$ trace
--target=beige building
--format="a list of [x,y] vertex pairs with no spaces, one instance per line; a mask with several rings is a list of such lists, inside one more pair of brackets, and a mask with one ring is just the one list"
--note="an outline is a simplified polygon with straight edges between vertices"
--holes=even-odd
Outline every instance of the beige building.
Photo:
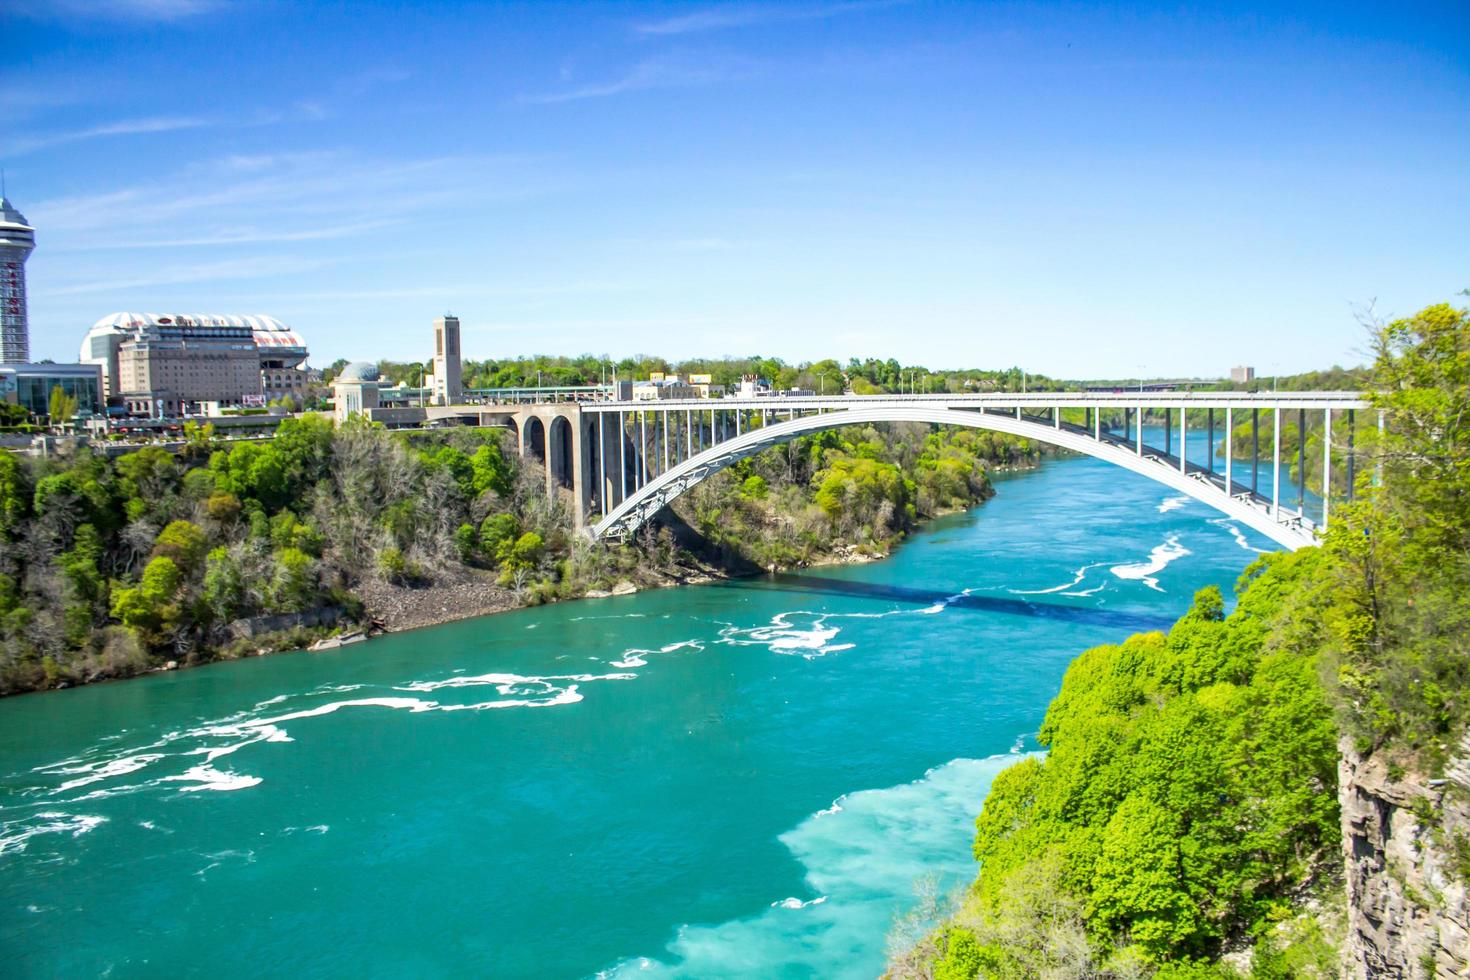
[[695,388],[674,376],[667,377],[662,374],[655,374],[647,381],[635,382],[632,387],[632,399],[636,401],[652,401],[678,399],[691,399],[699,397]]
[[218,403],[219,407],[238,407],[262,404],[259,354],[250,328],[233,326],[199,326],[186,322],[159,322],[142,328],[131,338],[118,345],[117,383],[113,391],[132,414],[148,416],[188,414],[201,410],[204,402]]
[[435,352],[433,360],[432,391],[433,402],[437,405],[450,405],[459,403],[462,399],[460,324],[457,317],[447,315],[434,320]]
[[[102,370],[104,393],[112,404],[125,404],[131,409],[147,400],[146,414],[156,415],[159,398],[170,404],[198,401],[216,402],[223,406],[258,405],[289,395],[300,404],[310,396],[313,378],[305,363],[309,354],[304,340],[294,330],[271,316],[258,315],[123,313],[114,313],[97,321],[83,340],[79,354],[80,363],[97,364]],[[197,354],[206,362],[218,362],[222,341],[226,349],[235,350],[241,342],[249,345],[257,359],[254,385],[246,391],[235,385],[233,374],[224,379],[214,370],[219,364],[180,365],[175,371],[168,362]],[[229,387],[201,393],[196,386],[179,389],[176,385],[211,375]],[[134,351],[127,374],[123,369],[123,348],[131,345]],[[138,355],[139,350],[169,351],[151,359]],[[157,380],[158,389],[138,387]]]

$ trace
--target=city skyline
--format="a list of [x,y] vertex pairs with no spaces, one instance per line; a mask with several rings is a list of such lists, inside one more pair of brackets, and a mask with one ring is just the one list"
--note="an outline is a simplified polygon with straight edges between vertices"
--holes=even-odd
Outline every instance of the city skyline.
[[[1465,154],[1470,72],[1456,44],[1470,22],[1464,8],[1420,6],[1387,19],[1367,8],[1302,8],[1292,17],[1234,7],[1188,14],[1039,5],[953,8],[922,4],[496,6],[404,15],[387,5],[338,10],[239,6],[198,0],[117,1],[97,6],[20,4],[3,21],[28,61],[5,68],[0,104],[11,121],[0,147],[10,197],[38,231],[29,265],[31,357],[70,361],[90,324],[115,310],[220,310],[274,315],[311,337],[316,361],[430,358],[429,320],[450,308],[460,315],[465,356],[644,352],[668,356],[889,357],[933,367],[1011,367],[1065,377],[1218,376],[1244,362],[1265,376],[1362,361],[1355,304],[1399,316],[1467,287]],[[289,42],[305,31],[338,54],[323,67]]]

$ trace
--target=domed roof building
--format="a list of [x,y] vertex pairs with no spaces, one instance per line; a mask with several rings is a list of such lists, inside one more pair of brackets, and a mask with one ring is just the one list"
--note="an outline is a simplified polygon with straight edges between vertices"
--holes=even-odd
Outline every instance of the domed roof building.
[[380,374],[376,365],[369,362],[354,362],[347,365],[332,382],[334,409],[334,418],[339,425],[355,414],[371,417],[372,411],[380,406],[379,389]]
[[333,383],[346,382],[377,382],[381,379],[378,367],[370,362],[352,362],[345,366]]

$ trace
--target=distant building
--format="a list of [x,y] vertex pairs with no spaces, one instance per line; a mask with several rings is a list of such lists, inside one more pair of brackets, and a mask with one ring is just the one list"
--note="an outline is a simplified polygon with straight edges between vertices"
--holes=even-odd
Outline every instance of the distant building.
[[27,300],[26,293],[25,263],[35,246],[34,229],[26,223],[26,218],[0,195],[0,363],[23,363],[29,361]]
[[712,376],[707,373],[690,373],[687,378],[687,382],[695,391],[698,397],[703,398],[709,398],[712,385]]
[[447,315],[434,320],[435,350],[433,369],[432,396],[435,404],[444,405],[456,404],[462,402],[462,390],[460,324],[457,316]]
[[668,377],[659,375],[657,379],[652,378],[647,381],[635,382],[632,387],[632,400],[647,401],[682,399],[690,399],[699,397],[695,388],[676,377]]
[[379,407],[379,372],[376,366],[368,362],[355,362],[347,365],[332,382],[335,420],[340,424],[353,414],[370,416],[372,411]]
[[125,405],[133,415],[176,414],[210,402],[227,407],[258,406],[289,395],[300,404],[307,396],[312,382],[305,365],[309,352],[303,339],[279,320],[266,316],[130,313],[114,313],[97,321],[81,342],[80,361],[101,366],[104,394],[111,403]]
[[1236,366],[1231,369],[1230,376],[1231,381],[1235,383],[1248,383],[1255,380],[1255,368],[1251,366]]
[[746,398],[771,396],[772,392],[771,382],[753,375],[743,375],[735,393],[736,397]]
[[78,414],[104,414],[100,367],[86,364],[2,364],[0,368],[0,401],[22,406],[34,415],[43,416],[49,414],[51,392],[58,387],[68,396],[76,399]]

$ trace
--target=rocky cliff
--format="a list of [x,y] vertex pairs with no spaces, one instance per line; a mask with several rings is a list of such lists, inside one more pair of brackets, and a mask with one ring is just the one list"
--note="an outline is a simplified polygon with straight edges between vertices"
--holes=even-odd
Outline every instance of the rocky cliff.
[[1465,881],[1470,865],[1470,739],[1468,735],[1442,780],[1394,770],[1382,757],[1360,757],[1346,739],[1340,749],[1339,780],[1349,916],[1344,975],[1355,978],[1393,978],[1470,977],[1470,900]]

